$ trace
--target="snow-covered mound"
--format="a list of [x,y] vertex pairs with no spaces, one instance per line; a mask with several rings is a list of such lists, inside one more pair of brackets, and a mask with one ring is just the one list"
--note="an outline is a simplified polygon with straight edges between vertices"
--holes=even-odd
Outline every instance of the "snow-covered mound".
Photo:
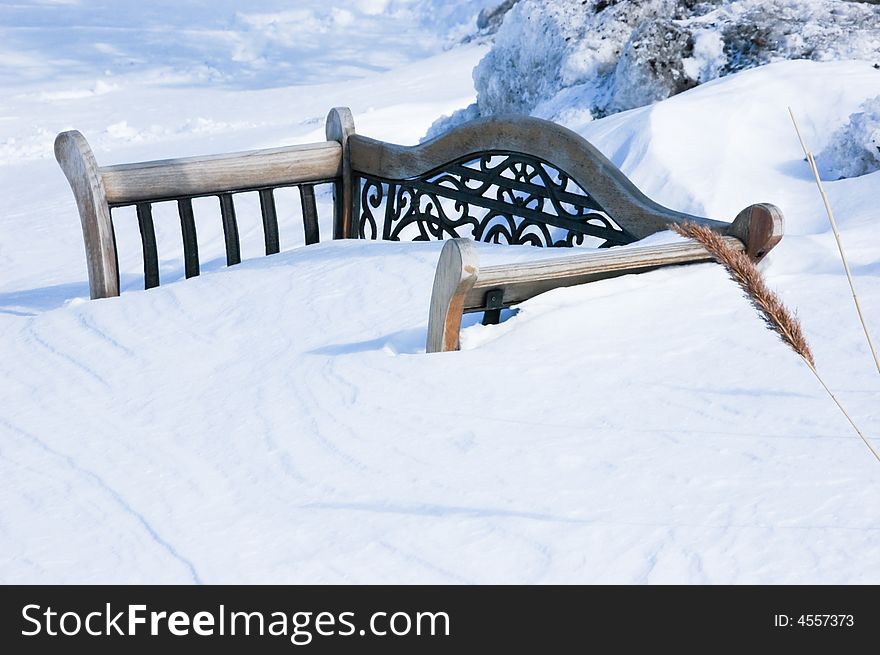
[[880,59],[880,6],[842,0],[705,0],[521,0],[506,15],[491,50],[474,70],[477,103],[434,127],[432,134],[462,120],[508,112],[529,113],[551,119],[563,118],[575,111],[594,116],[602,116],[655,102],[721,76],[782,59],[838,60],[843,59]]
[[[205,274],[183,281],[177,218],[156,216],[164,286],[142,292],[137,224],[119,218],[120,266],[126,292],[119,298],[89,302],[77,214],[62,175],[48,155],[9,155],[0,165],[0,357],[0,582],[880,582],[880,478],[876,462],[804,366],[759,319],[717,266],[709,264],[652,272],[548,293],[523,304],[519,313],[498,326],[481,326],[470,316],[460,353],[423,354],[428,301],[440,243],[331,242],[296,248],[296,217],[281,219],[285,253],[221,268],[222,236],[216,216],[197,217]],[[880,75],[867,63],[782,62],[711,82],[652,106],[594,121],[571,122],[652,196],[671,207],[727,220],[752,201],[774,201],[787,216],[787,236],[763,265],[771,284],[798,310],[822,371],[867,435],[880,435],[880,391],[819,201],[785,109],[795,108],[810,146],[817,151],[865,100],[880,94]],[[234,92],[196,87],[160,88],[120,75],[117,88],[100,96],[48,97],[49,85],[12,88],[3,101],[7,140],[76,126],[97,142],[100,163],[317,140],[327,107],[351,103],[360,133],[412,144],[435,116],[474,98],[467,74],[485,50],[469,45],[351,83],[342,76],[323,85]],[[880,327],[880,261],[875,174],[828,183],[869,323]],[[485,264],[564,253],[482,244]],[[244,253],[260,251],[259,214],[242,212]],[[224,129],[195,131],[180,127],[195,116]]]
[[824,178],[835,179],[855,177],[880,170],[880,96],[867,100],[856,113],[851,114],[847,123],[835,131],[825,149],[816,156],[817,165]]

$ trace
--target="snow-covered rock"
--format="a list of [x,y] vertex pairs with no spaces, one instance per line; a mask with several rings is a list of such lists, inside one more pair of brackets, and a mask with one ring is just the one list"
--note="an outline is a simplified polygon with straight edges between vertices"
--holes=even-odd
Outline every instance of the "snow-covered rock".
[[649,104],[720,76],[783,59],[835,60],[840,59],[874,59],[880,57],[880,8],[871,3],[836,0],[584,0],[522,0],[506,14],[492,49],[474,70],[478,105],[441,122],[431,132],[435,133],[469,117],[510,112],[533,113],[555,119],[553,97],[564,90],[577,86],[579,98],[596,117]]
[[477,18],[476,26],[481,34],[493,34],[499,29],[506,15],[519,0],[503,0],[497,4],[491,5],[480,11]]
[[823,178],[834,179],[857,177],[880,169],[880,96],[865,101],[858,112],[851,114],[847,123],[834,132],[828,145],[816,157],[817,166]]
[[689,68],[685,66],[685,60],[693,59],[694,41],[689,31],[681,27],[672,20],[660,19],[644,22],[636,28],[624,47],[613,73],[616,82],[610,89],[611,95],[606,106],[611,113],[639,106],[669,97],[696,85],[698,80],[689,74]]

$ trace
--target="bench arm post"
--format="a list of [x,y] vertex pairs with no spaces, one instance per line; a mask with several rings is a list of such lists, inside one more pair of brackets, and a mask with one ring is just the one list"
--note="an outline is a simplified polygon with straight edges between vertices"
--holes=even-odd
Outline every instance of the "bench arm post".
[[109,207],[105,195],[101,174],[92,151],[83,135],[77,131],[69,131],[58,134],[54,144],[55,155],[72,189],[81,219],[88,272],[91,299],[119,296],[119,277],[116,247]]
[[336,239],[356,237],[353,227],[353,221],[357,219],[359,212],[359,193],[352,173],[349,138],[356,133],[352,113],[348,107],[334,107],[328,114],[325,125],[325,133],[327,141],[337,141],[342,147],[342,167],[341,178],[334,183],[333,197],[334,201],[334,215],[333,238]]
[[474,243],[471,239],[457,238],[446,242],[441,252],[435,275],[429,313],[426,353],[454,351],[459,349],[460,330],[465,298],[476,282],[479,272],[479,255]]
[[767,203],[761,203],[747,207],[738,214],[727,230],[727,234],[739,238],[745,245],[745,251],[753,261],[760,261],[782,238],[784,231],[784,218],[780,209],[774,205]]

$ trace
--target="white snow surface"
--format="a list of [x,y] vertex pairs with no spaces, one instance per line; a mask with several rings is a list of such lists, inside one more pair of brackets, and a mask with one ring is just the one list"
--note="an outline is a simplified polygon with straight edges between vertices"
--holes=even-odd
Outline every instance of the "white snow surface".
[[[879,583],[880,578],[880,467],[801,361],[769,331],[720,268],[712,264],[666,269],[536,296],[501,325],[485,327],[469,316],[459,353],[424,355],[427,308],[440,243],[332,242],[303,247],[295,195],[286,199],[281,254],[263,258],[257,206],[240,208],[245,263],[223,268],[220,220],[209,212],[197,216],[204,274],[185,281],[175,215],[156,211],[163,287],[143,292],[137,222],[122,213],[116,223],[124,293],[118,298],[90,302],[79,224],[71,193],[50,152],[54,133],[71,127],[84,131],[102,164],[321,140],[324,114],[333,105],[351,105],[360,133],[391,141],[414,144],[437,117],[474,101],[470,72],[487,48],[474,44],[402,57],[377,29],[351,45],[360,59],[388,57],[383,71],[327,71],[319,84],[208,83],[187,75],[173,82],[151,62],[106,75],[92,64],[65,74],[37,54],[32,74],[6,70],[0,108],[0,518],[0,582],[409,583]],[[762,266],[771,284],[800,315],[822,373],[866,433],[880,446],[880,389],[822,207],[786,111],[792,105],[815,152],[866,99],[880,94],[880,74],[869,63],[792,61],[765,66],[703,85],[661,103],[594,121],[574,111],[570,124],[619,165],[647,194],[673,208],[727,220],[753,201],[774,202],[786,212],[786,236]],[[876,210],[879,173],[827,183],[869,324],[880,327],[880,232]],[[484,264],[562,255],[564,251],[479,245]],[[66,20],[92,16],[80,3],[27,3],[27,10],[74,12]],[[380,1],[335,7],[344,11],[392,15]],[[229,53],[215,65],[237,80],[234,58]],[[329,195],[320,195],[323,235],[328,235]],[[255,14],[276,11],[279,2],[249,3]]]
[[858,111],[850,115],[848,122],[833,133],[826,148],[815,156],[818,169],[823,178],[834,179],[856,177],[880,170],[880,96],[865,101]]

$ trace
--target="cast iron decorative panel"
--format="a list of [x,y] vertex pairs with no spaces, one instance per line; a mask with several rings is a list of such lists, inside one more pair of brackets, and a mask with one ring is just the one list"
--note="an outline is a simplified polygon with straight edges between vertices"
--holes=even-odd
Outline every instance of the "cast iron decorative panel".
[[391,180],[361,174],[361,198],[357,229],[359,238],[393,240],[431,240],[458,237],[468,237],[487,242],[544,246],[570,246],[583,244],[588,236],[602,247],[631,243],[636,239],[616,224],[613,219],[585,190],[565,173],[542,160],[518,153],[489,152],[466,156],[418,177],[404,180]]

